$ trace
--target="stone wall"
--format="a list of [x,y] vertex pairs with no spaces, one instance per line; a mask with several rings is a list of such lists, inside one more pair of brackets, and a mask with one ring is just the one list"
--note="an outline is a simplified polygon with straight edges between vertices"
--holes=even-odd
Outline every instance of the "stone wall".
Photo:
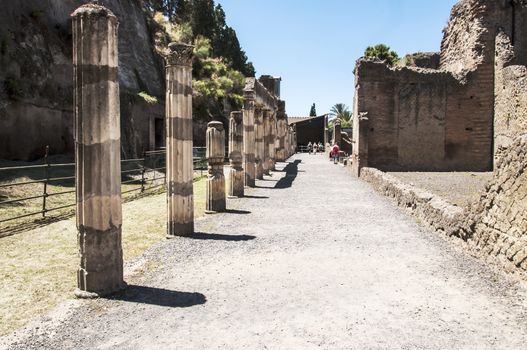
[[511,37],[504,30],[497,35],[496,46],[495,113],[494,124],[495,139],[494,150],[496,154],[500,147],[509,147],[516,138],[527,130],[527,67],[519,63],[521,58],[527,59],[527,57],[521,57],[517,51],[518,47],[512,46]]
[[466,209],[453,205],[439,196],[406,183],[377,169],[364,167],[361,172],[361,179],[371,184],[375,190],[395,200],[398,205],[406,209],[413,215],[436,231],[441,232],[451,237],[460,238],[457,242],[465,247],[472,254],[499,266],[509,272],[518,272],[525,278],[527,274],[527,136],[521,136],[506,150],[502,150],[492,179],[487,185],[482,197]]
[[[441,46],[439,69],[426,69],[415,66],[389,68],[380,62],[358,60],[356,75],[355,120],[366,113],[369,126],[366,135],[355,135],[354,142],[361,145],[355,149],[352,159],[362,160],[354,166],[356,175],[364,165],[386,170],[440,170],[444,171],[459,170],[484,171],[493,169],[493,156],[499,146],[509,144],[524,127],[524,108],[526,99],[522,93],[526,68],[517,65],[527,62],[527,40],[524,34],[527,5],[524,1],[492,0],[461,0],[453,9]],[[514,59],[512,62],[501,37],[496,37],[501,30],[510,37]],[[354,120],[355,130],[359,130],[358,121]]]
[[[492,167],[492,92],[493,82],[487,71],[469,72],[465,82],[461,82],[448,72],[444,71],[411,67],[391,68],[380,62],[362,60],[357,63],[356,78],[357,119],[359,113],[367,112],[369,123],[367,139],[368,145],[368,166],[387,171],[407,170],[405,171],[458,170],[486,171]],[[485,85],[489,88],[481,90]]]
[[464,227],[464,233],[473,251],[482,256],[496,259],[502,266],[511,271],[518,269],[527,273],[527,136],[522,136],[515,141],[503,154],[497,162],[494,178],[487,186],[487,191],[482,196],[480,201],[472,209],[467,223]]

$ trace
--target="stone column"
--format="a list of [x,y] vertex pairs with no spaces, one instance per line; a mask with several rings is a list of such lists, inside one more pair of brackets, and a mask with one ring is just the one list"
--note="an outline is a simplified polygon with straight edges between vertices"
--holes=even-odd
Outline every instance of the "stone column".
[[276,156],[277,160],[282,162],[286,160],[285,149],[286,128],[285,111],[285,101],[279,101],[278,109],[277,114],[277,145]]
[[263,168],[264,175],[270,175],[270,170],[269,166],[270,160],[269,148],[270,126],[270,122],[271,112],[268,108],[263,111],[263,160],[262,164]]
[[194,231],[193,175],[193,149],[192,114],[192,72],[193,46],[181,43],[173,43],[168,46],[170,51],[166,58],[166,159],[167,203],[168,210],[167,225],[167,234],[169,238],[175,236],[190,236]]
[[255,155],[255,111],[254,100],[246,97],[244,102],[243,119],[243,166],[245,173],[245,185],[249,187],[254,187],[255,185],[256,172]]
[[263,179],[264,169],[263,167],[264,153],[263,141],[264,131],[263,110],[259,107],[255,107],[255,143],[256,149],[255,156],[256,178],[259,179]]
[[206,133],[206,156],[208,163],[208,174],[206,188],[206,213],[212,213],[221,212],[226,210],[225,182],[223,166],[225,155],[225,134],[223,124],[218,121],[213,121],[208,123],[208,127]]
[[242,164],[243,138],[242,121],[242,112],[232,112],[230,116],[229,133],[229,156],[230,164],[228,184],[228,195],[231,197],[244,197],[244,184],[245,176]]
[[334,144],[336,143],[340,148],[341,146],[341,120],[337,118],[334,123]]
[[276,144],[275,146],[276,140],[276,118],[274,113],[271,113],[269,121],[269,141],[268,145],[269,153],[269,168],[270,172],[275,170],[276,155]]
[[122,289],[125,285],[123,278],[123,261],[121,237],[122,220],[120,147],[120,117],[118,73],[118,21],[114,14],[103,6],[88,4],[80,7],[72,14],[74,85],[74,125],[76,176],[76,217],[80,258],[80,266],[78,270],[78,287],[75,292],[76,297],[89,298],[108,294]]

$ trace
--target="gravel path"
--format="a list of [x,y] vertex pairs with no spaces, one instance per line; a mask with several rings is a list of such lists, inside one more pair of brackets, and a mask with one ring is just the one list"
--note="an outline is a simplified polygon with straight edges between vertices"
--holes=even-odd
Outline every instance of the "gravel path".
[[344,168],[332,164],[322,156],[299,155],[292,158],[286,169],[258,182],[259,188],[249,191],[249,198],[229,200],[230,213],[206,217],[197,223],[198,234],[193,238],[179,238],[163,242],[150,250],[139,263],[146,272],[129,277],[130,289],[112,299],[76,302],[66,307],[59,321],[42,319],[39,327],[20,332],[11,348],[20,349],[234,349],[395,349],[524,349],[527,339],[527,289],[508,277],[493,272],[483,264],[459,251],[436,234],[421,228],[410,218],[359,180],[352,178]]

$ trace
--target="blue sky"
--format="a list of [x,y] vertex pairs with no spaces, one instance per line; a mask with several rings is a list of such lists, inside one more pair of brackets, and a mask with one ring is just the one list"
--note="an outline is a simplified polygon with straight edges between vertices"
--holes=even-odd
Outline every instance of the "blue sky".
[[451,9],[457,0],[233,0],[216,0],[225,10],[228,24],[235,29],[242,46],[257,69],[257,75],[266,74],[282,76],[281,97],[286,103],[288,116],[308,115],[312,102],[316,103],[318,115],[325,114],[336,103],[341,102],[351,106],[353,97],[354,83],[353,69],[356,61],[363,53],[367,46],[384,42],[401,55],[419,51],[439,51],[443,28],[447,23]]

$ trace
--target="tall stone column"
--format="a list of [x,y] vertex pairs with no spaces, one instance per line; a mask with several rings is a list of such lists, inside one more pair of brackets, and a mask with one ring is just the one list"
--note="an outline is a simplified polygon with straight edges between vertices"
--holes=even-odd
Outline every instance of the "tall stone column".
[[286,160],[285,151],[286,126],[285,105],[285,101],[279,101],[277,114],[276,119],[277,117],[277,145],[276,156],[277,160],[282,162]]
[[166,155],[167,206],[168,210],[167,225],[167,234],[169,238],[175,236],[190,236],[194,231],[193,175],[193,149],[192,114],[192,72],[193,46],[181,43],[173,43],[169,45],[170,52],[166,57]]
[[276,118],[274,113],[271,113],[269,121],[269,141],[268,145],[269,153],[269,168],[270,172],[275,170],[276,154]]
[[246,97],[245,98],[243,113],[243,166],[245,173],[245,185],[249,187],[255,187],[256,172],[255,155],[256,150],[255,133],[255,111],[254,100]]
[[223,167],[225,155],[225,134],[223,124],[218,121],[213,121],[208,123],[208,127],[206,133],[206,156],[208,163],[208,174],[206,186],[206,213],[211,213],[226,211],[225,181]]
[[341,120],[337,118],[334,123],[334,143],[336,143],[340,148],[341,146]]
[[72,15],[74,83],[74,124],[76,179],[76,217],[80,258],[80,266],[78,270],[78,287],[74,293],[79,297],[95,297],[111,293],[123,288],[125,284],[123,278],[123,261],[121,237],[122,220],[120,147],[120,117],[118,73],[118,20],[111,11],[102,6],[91,4],[80,6]]
[[270,121],[271,111],[266,108],[263,112],[263,161],[262,165],[263,167],[263,171],[265,175],[270,175],[270,166],[269,168],[270,160],[269,148],[270,126]]
[[264,170],[263,166],[264,156],[264,142],[263,144],[264,131],[263,110],[259,107],[255,107],[255,142],[256,148],[255,157],[256,179],[263,179]]
[[229,132],[229,156],[230,164],[228,184],[228,195],[232,197],[244,197],[244,184],[245,176],[242,164],[243,141],[242,118],[242,112],[236,112],[231,113],[230,117]]

